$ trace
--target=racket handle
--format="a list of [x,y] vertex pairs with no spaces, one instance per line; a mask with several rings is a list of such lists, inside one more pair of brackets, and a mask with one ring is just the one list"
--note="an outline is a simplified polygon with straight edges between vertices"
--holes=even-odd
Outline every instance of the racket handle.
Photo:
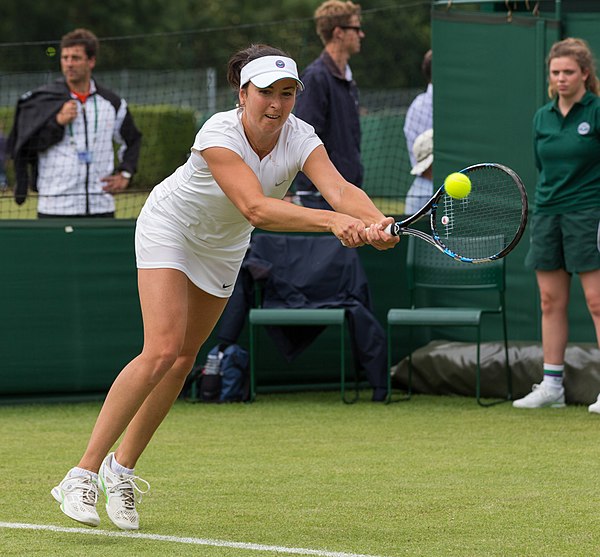
[[[386,226],[383,231],[388,234],[394,236],[398,236],[399,234],[397,233],[398,229],[396,226],[396,223],[393,223]],[[367,230],[370,228],[368,227],[365,229]]]

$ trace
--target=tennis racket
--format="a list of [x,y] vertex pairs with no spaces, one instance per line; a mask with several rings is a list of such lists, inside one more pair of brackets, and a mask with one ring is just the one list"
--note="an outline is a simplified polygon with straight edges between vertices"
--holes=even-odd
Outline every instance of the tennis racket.
[[[517,245],[523,234],[527,222],[528,206],[526,190],[519,176],[512,170],[504,165],[493,163],[479,163],[459,171],[468,176],[472,185],[470,194],[465,198],[457,199],[450,197],[442,185],[425,205],[410,217],[388,226],[385,231],[394,236],[411,235],[426,241],[447,255],[457,260],[468,263],[485,263],[504,257]],[[409,227],[430,212],[429,216],[431,229],[429,233]]]

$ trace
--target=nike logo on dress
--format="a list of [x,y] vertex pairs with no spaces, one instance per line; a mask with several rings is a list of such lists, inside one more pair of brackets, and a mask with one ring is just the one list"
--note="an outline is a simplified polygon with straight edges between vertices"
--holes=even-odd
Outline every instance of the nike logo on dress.
[[224,289],[231,287],[233,284],[233,283],[226,285],[228,284],[223,283],[222,286],[223,290]]
[[275,184],[275,188],[276,187],[280,186],[286,182],[286,180],[281,181],[283,182],[277,183]]

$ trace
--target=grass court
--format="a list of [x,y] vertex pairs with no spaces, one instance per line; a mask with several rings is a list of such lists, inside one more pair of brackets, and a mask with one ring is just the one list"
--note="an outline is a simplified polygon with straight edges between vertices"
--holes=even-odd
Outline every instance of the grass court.
[[99,529],[86,528],[63,515],[49,492],[81,455],[101,404],[95,403],[2,406],[0,412],[0,553],[4,556],[103,556],[112,554],[146,556],[274,557],[284,555],[318,555],[322,557],[479,556],[555,556],[596,554],[600,542],[598,416],[590,415],[585,406],[520,412],[505,403],[483,410],[471,398],[416,395],[411,401],[385,405],[370,403],[366,393],[356,405],[340,404],[338,392],[261,394],[255,403],[221,405],[177,403],[139,462],[136,472],[150,482],[153,489],[140,505],[141,529],[135,534],[122,533],[107,518],[101,501],[98,506],[102,521]]

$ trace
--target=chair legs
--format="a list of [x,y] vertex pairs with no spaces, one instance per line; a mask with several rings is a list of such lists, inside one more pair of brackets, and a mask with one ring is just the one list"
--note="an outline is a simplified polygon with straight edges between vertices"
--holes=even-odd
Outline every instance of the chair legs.
[[392,402],[398,402],[410,400],[412,393],[412,367],[411,352],[409,352],[408,377],[407,380],[407,391],[405,396],[394,399],[392,396],[392,379],[391,375],[392,361],[392,347],[391,326],[388,322],[387,335],[387,396],[384,404],[388,404]]
[[[483,402],[481,395],[481,329],[477,326],[476,353],[476,380],[475,391],[477,403],[483,407],[489,407],[512,400],[512,372],[510,366],[508,350],[508,341],[505,333],[504,338],[505,368],[507,394],[505,398]],[[385,402],[388,404],[392,402],[396,402],[410,400],[412,393],[412,343],[409,331],[408,371],[406,395],[400,398],[393,399],[392,394],[392,380],[391,376],[392,360],[392,347],[391,326],[388,322],[387,341],[387,364],[388,368],[387,377],[387,386],[388,394]]]
[[250,362],[250,377],[249,398],[248,402],[253,402],[256,396],[255,381],[255,334],[254,327],[251,323],[249,326]]
[[[346,393],[346,366],[345,343],[345,325],[346,321],[342,315],[339,325],[340,337],[340,384],[341,400],[346,404],[354,404],[359,398],[359,388],[360,386],[358,373],[358,369],[355,369],[354,394],[349,398]],[[254,327],[258,326],[250,320],[249,326],[250,362],[250,387],[249,402],[254,401],[256,396],[256,347],[258,334]]]
[[508,341],[506,331],[506,319],[503,320],[504,332],[504,347],[505,363],[506,383],[507,393],[505,398],[500,399],[488,402],[482,402],[480,398],[480,389],[481,385],[480,372],[480,332],[478,328],[477,351],[477,368],[476,389],[477,401],[480,406],[487,407],[502,403],[507,402],[512,400],[512,371],[510,366],[508,348]]

